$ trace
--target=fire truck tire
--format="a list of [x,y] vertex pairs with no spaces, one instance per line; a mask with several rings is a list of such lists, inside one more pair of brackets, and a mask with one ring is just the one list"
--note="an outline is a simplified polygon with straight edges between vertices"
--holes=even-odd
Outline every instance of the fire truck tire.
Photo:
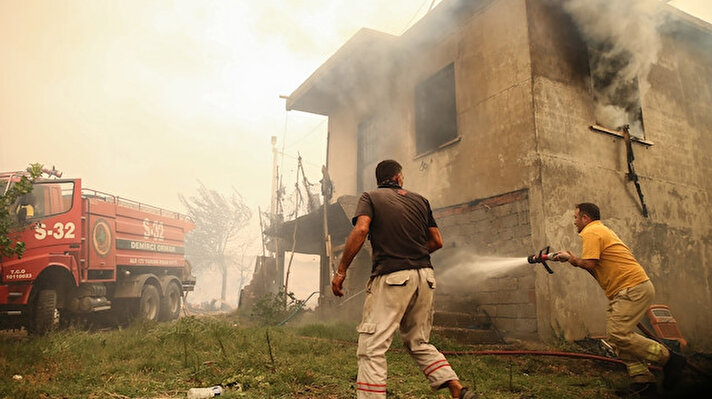
[[52,330],[56,325],[58,320],[57,301],[57,292],[53,289],[43,289],[38,292],[28,329],[30,333],[42,335]]
[[155,286],[147,283],[143,288],[141,296],[139,299],[138,308],[138,318],[150,321],[157,321],[160,313],[160,294],[158,288]]
[[177,319],[180,313],[182,296],[182,289],[175,283],[169,283],[164,293],[160,311],[160,320],[164,321]]

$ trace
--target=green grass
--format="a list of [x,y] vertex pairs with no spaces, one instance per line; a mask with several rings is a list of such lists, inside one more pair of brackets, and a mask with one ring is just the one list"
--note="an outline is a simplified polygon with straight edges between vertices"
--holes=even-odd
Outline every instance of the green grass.
[[[245,325],[233,318],[187,317],[171,323],[133,325],[127,329],[98,332],[67,330],[40,337],[0,333],[0,398],[183,398],[188,388],[239,382],[241,388],[228,389],[225,398],[353,398],[357,371],[355,326],[347,324],[314,324],[298,327],[261,327]],[[476,381],[478,390],[490,398],[614,398],[613,387],[626,385],[624,369],[589,361],[537,357],[449,356],[450,362],[466,384]],[[420,371],[404,350],[390,350],[387,355],[389,370],[389,398],[447,398],[446,391],[431,392]],[[432,338],[441,350],[456,350],[465,348],[438,336]],[[267,333],[271,343],[273,363],[267,346]],[[392,349],[401,347],[397,338]],[[22,379],[14,380],[13,375],[21,375]]]

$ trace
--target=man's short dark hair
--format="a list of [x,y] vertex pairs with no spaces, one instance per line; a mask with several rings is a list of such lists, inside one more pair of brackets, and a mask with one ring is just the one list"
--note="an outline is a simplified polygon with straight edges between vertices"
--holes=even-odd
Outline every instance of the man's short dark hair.
[[598,206],[592,203],[581,203],[576,205],[576,208],[579,209],[579,213],[587,215],[593,220],[600,220],[600,210]]
[[376,175],[377,183],[381,184],[390,180],[395,176],[402,171],[402,167],[397,161],[393,160],[383,160],[377,165],[376,170]]

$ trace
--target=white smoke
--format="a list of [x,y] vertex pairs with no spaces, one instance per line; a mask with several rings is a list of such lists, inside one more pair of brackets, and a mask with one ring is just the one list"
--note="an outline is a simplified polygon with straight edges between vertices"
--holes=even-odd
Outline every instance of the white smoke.
[[564,9],[570,14],[590,46],[591,74],[595,77],[594,92],[596,99],[596,118],[598,123],[608,127],[616,128],[625,124],[631,124],[631,135],[642,136],[642,126],[639,121],[640,102],[650,87],[648,76],[653,63],[657,62],[659,52],[662,46],[658,28],[662,23],[660,8],[662,4],[656,0],[564,0]]

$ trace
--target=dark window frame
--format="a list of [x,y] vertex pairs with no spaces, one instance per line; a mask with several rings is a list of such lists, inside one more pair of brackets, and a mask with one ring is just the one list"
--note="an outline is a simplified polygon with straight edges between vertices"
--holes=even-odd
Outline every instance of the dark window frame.
[[457,109],[455,68],[452,62],[416,85],[414,93],[415,144],[416,158],[436,151],[460,140]]
[[[20,197],[17,207],[21,207],[23,202],[27,202],[28,204],[32,205],[35,211],[32,217],[27,218],[27,220],[36,220],[48,218],[68,213],[73,209],[74,203],[74,196],[76,195],[75,184],[73,180],[50,180],[33,183],[33,191]],[[68,197],[68,208],[63,208],[58,212],[50,213],[46,213],[47,191],[42,187],[50,185],[60,185],[61,194],[61,198]],[[32,204],[27,199],[28,197],[33,198]],[[71,193],[68,196],[65,192]],[[64,203],[60,205],[64,207]]]

